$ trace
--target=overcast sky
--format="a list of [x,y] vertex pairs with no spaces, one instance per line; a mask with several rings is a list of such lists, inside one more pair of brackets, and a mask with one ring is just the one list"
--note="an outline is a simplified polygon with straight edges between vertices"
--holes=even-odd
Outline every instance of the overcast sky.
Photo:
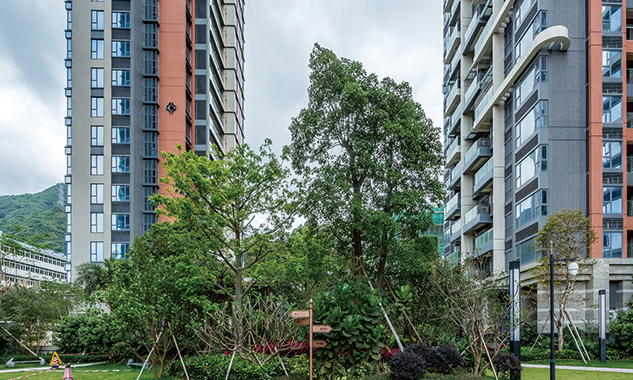
[[[291,118],[306,106],[309,70],[307,66],[310,52],[315,42],[334,51],[339,56],[361,61],[367,71],[411,83],[416,99],[435,123],[441,126],[442,116],[441,76],[442,72],[442,0],[433,0],[247,0],[245,11],[246,27],[245,140],[253,147],[259,146],[266,137],[272,138],[276,152],[291,141],[288,127]],[[63,61],[65,54],[65,13],[63,0],[22,0],[3,2],[0,14],[0,195],[37,192],[62,181],[65,170],[65,128],[63,120],[65,109],[65,72]]]

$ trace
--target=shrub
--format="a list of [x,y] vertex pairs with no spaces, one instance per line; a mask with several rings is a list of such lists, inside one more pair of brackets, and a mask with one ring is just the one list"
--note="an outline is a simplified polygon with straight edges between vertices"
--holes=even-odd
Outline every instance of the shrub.
[[501,376],[515,378],[519,378],[515,375],[522,370],[521,364],[518,358],[512,353],[508,354],[500,353],[493,359],[493,363],[496,370]]
[[402,351],[394,354],[392,359],[389,364],[392,377],[396,380],[419,380],[426,372],[426,364],[421,356],[412,351]]
[[[453,373],[456,369],[465,365],[465,362],[461,354],[457,348],[453,344],[445,343],[436,348],[434,355],[440,360],[436,360],[437,364],[433,366],[434,371],[428,370],[431,372],[435,372],[443,374],[448,374]],[[427,367],[432,367],[428,364],[427,362]]]
[[421,357],[426,360],[426,359],[433,347],[429,346],[426,343],[422,342],[420,343],[408,346],[408,347],[404,349],[407,351],[413,352]]
[[[231,355],[216,354],[214,355],[184,357],[184,361],[190,379],[224,379],[226,375],[231,359]],[[275,377],[283,376],[284,373],[278,360],[269,362],[263,366],[249,362],[236,355],[232,365],[229,380],[269,380]],[[179,361],[176,361],[170,371],[170,374],[179,379],[185,379],[185,374]],[[284,364],[294,359],[285,359]]]
[[[609,330],[614,340],[613,345],[614,348],[621,351],[628,351],[630,356],[633,351],[633,307],[629,307],[628,311],[623,311],[619,312],[615,320],[609,324]],[[629,306],[633,306],[633,302],[632,304]]]
[[548,359],[550,354],[549,350],[541,349],[540,347],[536,347],[530,352],[530,347],[521,347],[521,361],[526,362]]

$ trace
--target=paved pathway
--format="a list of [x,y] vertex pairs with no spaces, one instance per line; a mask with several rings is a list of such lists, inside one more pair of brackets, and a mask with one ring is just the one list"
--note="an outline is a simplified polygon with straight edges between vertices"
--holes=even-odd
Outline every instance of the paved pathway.
[[[41,367],[21,368],[16,368],[10,369],[0,370],[0,373],[21,372],[30,371],[35,371],[46,370],[52,368],[49,366],[45,367]],[[72,368],[79,367],[89,366],[99,364],[108,363],[106,362],[101,362],[97,363],[93,363],[75,364],[71,364]],[[63,365],[58,368],[62,371],[64,370],[64,366]]]
[[[618,368],[596,367],[584,367],[572,366],[556,365],[556,369],[569,370],[595,371],[602,372],[610,372],[629,373],[633,373],[633,369]],[[549,365],[529,364],[522,364],[523,367],[536,368],[540,368],[549,369],[550,367]]]

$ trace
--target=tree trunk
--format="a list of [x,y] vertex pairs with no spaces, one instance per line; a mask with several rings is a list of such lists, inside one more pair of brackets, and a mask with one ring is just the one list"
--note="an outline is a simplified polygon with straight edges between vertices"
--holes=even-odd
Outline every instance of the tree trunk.
[[556,323],[557,330],[558,336],[558,350],[556,351],[562,351],[564,348],[564,311],[565,309],[563,304],[561,304],[559,310],[559,318]]
[[384,233],[382,237],[381,252],[378,265],[377,278],[377,283],[382,295],[382,288],[385,281],[385,270],[388,251],[387,237]]
[[243,284],[243,275],[242,270],[243,254],[239,253],[236,256],[236,267],[237,269],[235,273],[235,294],[233,298],[233,305],[232,305],[234,325],[234,332],[239,352],[243,352],[243,332],[241,320],[244,293]]

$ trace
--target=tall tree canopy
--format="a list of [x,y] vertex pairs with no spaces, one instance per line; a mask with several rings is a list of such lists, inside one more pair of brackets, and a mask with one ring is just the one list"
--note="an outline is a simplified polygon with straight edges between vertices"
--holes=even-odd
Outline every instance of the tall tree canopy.
[[439,203],[443,195],[440,173],[443,157],[439,131],[426,116],[421,106],[413,100],[412,90],[407,82],[399,83],[388,77],[380,79],[374,74],[368,74],[359,62],[337,57],[332,51],[315,44],[308,64],[311,70],[308,105],[291,122],[292,144],[286,151],[290,155],[294,170],[305,177],[307,193],[304,213],[317,224],[330,226],[332,231],[339,233],[339,240],[348,242],[353,250],[353,272],[357,275],[364,274],[365,255],[364,246],[373,245],[378,253],[376,269],[379,284],[384,280],[384,268],[391,244],[399,233],[409,230],[418,233],[429,226],[434,205]]

